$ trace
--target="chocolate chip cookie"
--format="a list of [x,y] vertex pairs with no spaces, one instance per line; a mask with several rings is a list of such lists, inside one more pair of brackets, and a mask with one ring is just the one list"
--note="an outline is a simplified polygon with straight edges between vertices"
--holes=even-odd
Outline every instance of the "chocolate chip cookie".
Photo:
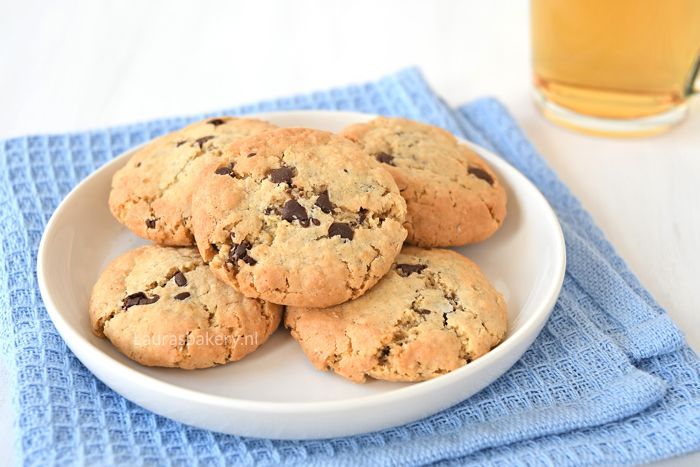
[[451,250],[427,250],[414,247],[405,247],[392,266],[391,270],[375,287],[356,300],[326,309],[287,307],[285,324],[315,367],[322,370],[329,370],[356,382],[364,382],[367,377],[392,381],[422,381],[450,372],[483,355],[502,341],[507,329],[506,304],[503,297],[489,282],[475,263]]
[[179,248],[148,245],[129,251],[112,262],[101,275],[93,289],[89,305],[89,313],[93,332],[98,336],[107,338],[125,355],[138,363],[149,366],[176,367],[188,369],[203,368],[238,360],[256,349],[278,328],[283,307],[245,297],[217,279],[203,261],[195,248]]
[[138,235],[163,245],[194,245],[190,224],[190,208],[192,192],[199,172],[219,156],[223,148],[235,140],[277,128],[272,124],[259,120],[228,117],[217,117],[194,123],[180,130],[163,136],[138,149],[124,167],[115,173],[109,198],[110,210],[117,220]]
[[347,139],[324,131],[295,128],[277,130],[236,142],[212,165],[204,171],[193,199],[193,229],[199,251],[218,277],[246,295],[281,304],[314,307],[330,306],[358,297],[371,287],[388,271],[406,236],[404,225],[406,206],[392,177],[378,163],[365,155],[359,146]]
[[453,135],[437,127],[401,118],[390,118],[380,117],[366,123],[352,125],[344,129],[342,134],[364,147],[367,152],[391,173],[407,203],[407,243],[426,247],[455,246],[482,241],[494,233],[503,222],[506,212],[506,193],[496,174],[474,151],[459,143]]

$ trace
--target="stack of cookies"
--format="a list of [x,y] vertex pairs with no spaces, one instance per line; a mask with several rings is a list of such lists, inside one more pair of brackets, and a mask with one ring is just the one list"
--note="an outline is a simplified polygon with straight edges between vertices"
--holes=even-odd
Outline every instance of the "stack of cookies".
[[442,129],[404,119],[383,117],[345,128],[340,135],[306,128],[277,128],[266,121],[223,116],[199,122],[144,145],[114,177],[108,205],[117,220],[138,235],[155,243],[124,253],[107,267],[93,289],[89,310],[94,333],[107,338],[128,357],[144,365],[199,369],[238,360],[261,346],[283,321],[314,366],[360,383],[370,378],[394,381],[421,381],[445,374],[485,354],[504,338],[507,325],[505,301],[471,260],[451,250],[437,248],[463,245],[485,240],[501,226],[506,212],[506,193],[496,174],[472,151]]

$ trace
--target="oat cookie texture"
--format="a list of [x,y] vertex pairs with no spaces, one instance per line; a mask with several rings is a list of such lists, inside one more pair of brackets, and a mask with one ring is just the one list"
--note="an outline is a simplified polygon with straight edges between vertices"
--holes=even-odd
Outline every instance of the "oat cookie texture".
[[426,380],[450,372],[483,355],[502,341],[507,329],[506,303],[502,295],[492,286],[476,264],[456,252],[438,249],[428,250],[415,247],[405,247],[392,266],[390,272],[370,291],[356,300],[325,309],[287,307],[285,324],[315,367],[322,370],[329,370],[356,382],[364,382],[368,377],[392,381],[417,381]]
[[247,296],[261,298],[278,304],[315,307],[331,306],[360,296],[371,287],[388,271],[406,236],[404,226],[406,206],[391,175],[377,162],[366,156],[360,147],[346,138],[318,130],[292,128],[277,130],[236,142],[203,173],[193,199],[193,226],[198,248],[217,276]]
[[437,127],[401,118],[390,118],[380,117],[366,123],[354,124],[344,129],[342,134],[364,147],[368,154],[381,163],[391,173],[407,203],[407,242],[414,245],[429,247],[457,246],[481,241],[492,235],[501,225],[506,214],[506,192],[497,175],[473,150],[458,142],[452,134]]
[[151,366],[176,367],[188,369],[203,368],[238,360],[261,346],[277,328],[281,319],[282,307],[256,299],[247,298],[217,279],[193,247],[168,247],[148,245],[127,252],[108,265],[94,286],[89,304],[89,314],[93,332],[100,337],[106,337],[126,356],[141,364]]
[[273,124],[259,120],[229,117],[216,117],[201,121],[156,139],[137,150],[126,165],[114,174],[109,200],[109,207],[116,219],[136,234],[142,237],[164,245],[182,246],[195,244],[190,225],[190,208],[192,193],[201,169],[217,158],[225,147],[233,141],[276,128]]

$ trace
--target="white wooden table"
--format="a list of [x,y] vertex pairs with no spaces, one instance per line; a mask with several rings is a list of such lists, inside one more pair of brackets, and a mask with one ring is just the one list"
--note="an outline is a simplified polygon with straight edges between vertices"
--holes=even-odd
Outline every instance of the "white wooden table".
[[[530,99],[528,2],[522,0],[481,2],[460,0],[433,2],[400,0],[266,1],[250,2],[149,0],[40,2],[36,0],[0,1],[0,138],[36,133],[71,131],[217,109],[267,98],[374,79],[409,65],[420,65],[430,83],[451,105],[489,94],[502,100],[569,187],[581,200],[634,271],[685,332],[692,347],[700,350],[700,320],[698,290],[700,271],[700,101],[693,102],[691,119],[667,134],[650,139],[624,140],[599,139],[575,134],[547,123],[537,112]],[[0,384],[0,452],[7,453],[13,441],[7,384]],[[700,453],[671,461],[675,465],[700,465]]]

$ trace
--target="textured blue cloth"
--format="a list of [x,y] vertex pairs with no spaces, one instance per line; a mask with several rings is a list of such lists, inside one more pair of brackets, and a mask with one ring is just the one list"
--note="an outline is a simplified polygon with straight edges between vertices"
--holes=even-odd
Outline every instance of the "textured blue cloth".
[[480,100],[454,111],[442,103],[415,70],[410,69],[369,84],[260,103],[220,112],[237,114],[284,109],[342,109],[405,116],[439,125],[496,151],[535,182],[556,209],[566,235],[568,263],[563,290],[550,320],[531,348],[504,376],[475,396],[439,414],[408,425],[363,436],[317,441],[280,441],[242,438],[195,429],[150,413],[118,396],[87,371],[66,347],[47,316],[39,294],[35,274],[36,252],[45,223],[66,193],[85,176],[127,148],[174,129],[202,116],[163,120],[78,134],[25,137],[0,142],[0,293],[0,336],[13,390],[16,413],[17,457],[25,465],[74,464],[223,465],[233,463],[373,464],[411,464],[432,462],[489,464],[561,464],[642,462],[700,449],[700,382],[698,361],[674,325],[633,276],[573,196],[529,144],[507,112],[494,100]]

